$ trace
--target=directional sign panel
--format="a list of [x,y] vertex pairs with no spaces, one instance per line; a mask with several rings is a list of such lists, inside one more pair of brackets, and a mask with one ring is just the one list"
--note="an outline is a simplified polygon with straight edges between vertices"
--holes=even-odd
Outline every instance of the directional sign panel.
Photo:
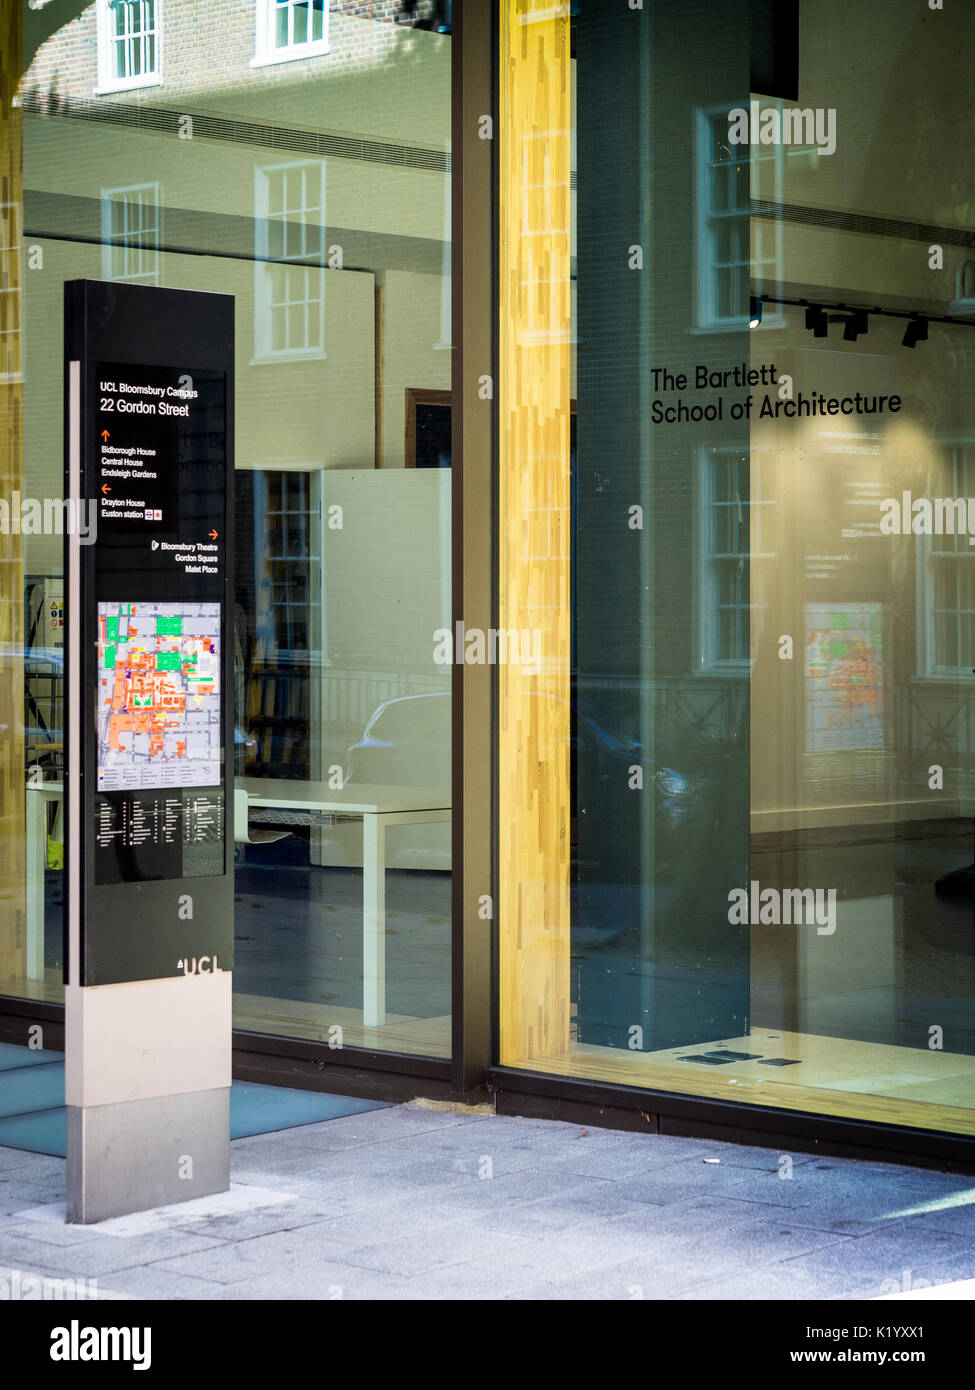
[[233,300],[225,296],[81,280],[66,286],[67,460],[66,495],[98,507],[94,544],[66,536],[68,588],[68,858],[76,856],[77,891],[69,896],[76,926],[75,961],[79,984],[100,984],[171,977],[203,958],[229,970],[232,956],[233,644],[230,607],[233,347]]

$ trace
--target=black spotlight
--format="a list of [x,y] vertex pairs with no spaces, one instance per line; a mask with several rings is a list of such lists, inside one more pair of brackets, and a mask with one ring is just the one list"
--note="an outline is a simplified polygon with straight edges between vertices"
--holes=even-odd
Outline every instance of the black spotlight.
[[806,307],[805,320],[805,326],[807,330],[812,330],[815,337],[820,338],[826,337],[828,333],[828,318],[825,310],[818,306],[811,305]]
[[928,320],[921,318],[913,318],[908,321],[902,342],[903,347],[913,349],[917,343],[928,339]]
[[843,337],[845,341],[855,342],[860,335],[867,333],[869,324],[867,312],[860,310],[856,310],[851,313],[847,319],[844,329]]
[[761,324],[762,320],[763,303],[761,297],[753,295],[750,298],[750,307],[749,324],[750,328],[756,328]]

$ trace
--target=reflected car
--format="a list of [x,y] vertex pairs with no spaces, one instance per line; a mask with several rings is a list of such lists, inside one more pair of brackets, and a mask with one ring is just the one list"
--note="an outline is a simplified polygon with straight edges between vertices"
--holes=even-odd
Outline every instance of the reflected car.
[[449,788],[451,780],[451,692],[431,692],[409,696],[396,697],[380,704],[369,718],[359,741],[347,749],[345,782],[395,786],[425,786]]

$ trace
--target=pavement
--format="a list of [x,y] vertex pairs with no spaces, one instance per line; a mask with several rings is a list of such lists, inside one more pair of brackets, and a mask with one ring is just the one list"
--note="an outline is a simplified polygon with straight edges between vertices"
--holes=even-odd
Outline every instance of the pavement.
[[414,1299],[419,1300],[762,1300],[975,1297],[975,1178],[885,1164],[495,1115],[416,1102],[233,1141],[232,1188],[225,1194],[85,1227],[64,1224],[65,1164],[62,1159],[0,1147],[0,1295],[26,1298],[27,1281],[37,1277],[68,1296],[178,1300]]

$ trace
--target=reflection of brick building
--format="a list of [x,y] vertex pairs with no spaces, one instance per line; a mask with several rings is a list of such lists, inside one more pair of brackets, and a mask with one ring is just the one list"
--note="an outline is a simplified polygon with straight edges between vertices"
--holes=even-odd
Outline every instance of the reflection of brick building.
[[[26,309],[36,328],[28,339],[27,448],[37,491],[58,491],[60,465],[59,418],[49,403],[60,388],[57,347],[60,282],[77,276],[221,291],[235,296],[237,333],[237,458],[242,534],[255,559],[237,601],[251,622],[240,660],[279,668],[278,655],[318,649],[322,639],[314,592],[321,479],[325,469],[401,468],[414,462],[409,403],[450,389],[450,37],[410,25],[392,2],[286,6],[323,15],[322,40],[291,22],[290,37],[309,33],[312,41],[275,54],[260,39],[263,2],[220,0],[202,10],[198,0],[168,0],[134,7],[158,20],[158,45],[134,46],[132,65],[152,68],[113,84],[105,75],[105,6],[98,0],[41,46],[23,81],[27,234],[58,274],[28,281]],[[308,681],[285,697],[278,678],[238,693],[247,718],[270,730],[289,718],[296,773],[310,766]],[[336,696],[350,711],[329,758],[340,757],[371,712],[364,686]],[[38,536],[33,540],[30,567],[41,574],[59,565],[57,542]],[[379,675],[391,694],[402,688],[388,653]],[[269,733],[265,757],[280,764]],[[412,19],[423,21],[431,6],[418,6]]]
[[[108,0],[79,5],[77,18],[61,27],[42,45],[28,72],[23,91],[50,111],[63,101],[89,96],[96,90],[127,90],[128,99],[149,100],[145,88],[162,85],[167,102],[172,96],[234,90],[244,86],[292,85],[297,80],[315,80],[315,63],[326,56],[332,73],[385,61],[393,44],[403,50],[424,32],[408,19],[397,0],[296,0],[273,8],[285,11],[283,26],[268,10],[275,0],[215,0],[202,11],[197,0],[126,0],[119,6]],[[114,43],[125,48],[122,54],[109,53]]]
[[[262,63],[256,56],[257,6],[244,0],[217,0],[201,23],[197,0],[168,0],[159,7],[161,34],[157,76],[123,91],[99,89],[98,5],[91,4],[41,46],[21,86],[25,118],[26,232],[63,274],[225,290],[237,298],[239,385],[238,467],[258,468],[287,459],[312,467],[404,466],[406,391],[449,388],[449,295],[443,273],[449,237],[449,37],[398,23],[395,4],[330,4],[327,52]],[[28,311],[39,327],[29,341],[32,380],[27,425],[34,466],[58,472],[57,420],[45,406],[44,377],[55,387],[55,284],[27,283]]]

